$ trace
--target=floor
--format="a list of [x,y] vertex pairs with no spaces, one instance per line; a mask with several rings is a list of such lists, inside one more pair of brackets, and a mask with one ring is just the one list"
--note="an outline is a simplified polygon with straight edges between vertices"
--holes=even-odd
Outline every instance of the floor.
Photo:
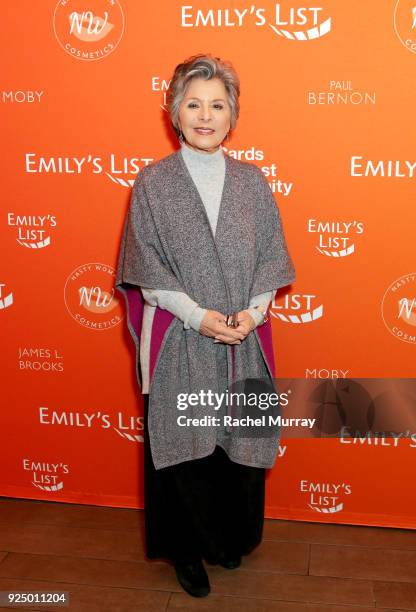
[[[143,551],[143,511],[59,503],[0,498],[0,590],[50,590],[71,592],[69,610],[83,612],[181,611],[252,612],[365,612],[372,610],[416,610],[416,531],[396,529],[347,526],[277,520],[266,520],[263,543],[252,554],[244,558],[240,569],[229,570],[216,566],[207,566],[211,584],[211,594],[205,598],[193,598],[183,591],[176,581],[173,567],[162,561],[146,561]],[[19,610],[61,610],[66,608],[31,606]]]

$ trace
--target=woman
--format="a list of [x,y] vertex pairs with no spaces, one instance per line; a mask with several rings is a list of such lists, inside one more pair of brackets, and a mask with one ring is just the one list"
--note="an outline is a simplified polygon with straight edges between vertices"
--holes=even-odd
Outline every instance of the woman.
[[[231,569],[240,566],[242,555],[248,554],[261,541],[264,513],[265,469],[273,467],[279,442],[278,436],[247,437],[218,417],[230,412],[223,393],[239,380],[270,380],[275,376],[268,306],[277,289],[294,281],[294,269],[286,244],[278,209],[264,175],[257,166],[225,156],[221,144],[236,125],[239,112],[239,79],[231,65],[217,57],[199,54],[177,65],[169,89],[169,116],[180,143],[180,149],[141,170],[136,178],[122,239],[116,283],[127,299],[129,328],[135,339],[140,366],[136,374],[144,396],[144,464],[146,551],[149,558],[163,557],[173,562],[180,585],[193,596],[205,596],[211,591],[203,560]],[[210,417],[210,426],[202,425],[202,417]]]

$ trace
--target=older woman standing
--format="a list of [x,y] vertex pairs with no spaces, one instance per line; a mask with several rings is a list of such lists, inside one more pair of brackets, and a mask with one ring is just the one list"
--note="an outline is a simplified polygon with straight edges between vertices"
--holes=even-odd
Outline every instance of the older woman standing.
[[[126,295],[130,329],[135,339],[140,366],[138,377],[144,397],[145,434],[144,449],[146,556],[173,560],[180,585],[193,596],[205,596],[211,591],[202,559],[232,569],[240,565],[242,555],[248,554],[261,540],[264,514],[265,469],[274,466],[279,437],[243,437],[219,419],[215,426],[179,425],[178,417],[185,413],[197,423],[202,416],[219,417],[218,407],[201,400],[183,405],[183,400],[202,391],[221,394],[235,382],[249,379],[270,379],[275,376],[270,323],[265,313],[277,289],[294,281],[294,268],[286,246],[279,213],[265,177],[255,165],[225,156],[221,144],[236,124],[239,112],[239,79],[230,64],[210,55],[195,55],[176,67],[169,89],[169,115],[181,145],[180,150],[144,168],[137,176],[124,229],[115,285]],[[229,315],[235,316],[231,326]]]

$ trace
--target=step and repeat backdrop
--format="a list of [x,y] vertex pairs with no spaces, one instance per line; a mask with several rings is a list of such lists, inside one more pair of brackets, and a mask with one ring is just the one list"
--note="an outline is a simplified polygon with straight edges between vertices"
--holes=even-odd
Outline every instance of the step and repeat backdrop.
[[[123,296],[114,290],[114,277],[122,229],[135,177],[145,166],[178,148],[165,105],[173,68],[191,55],[208,52],[232,62],[241,80],[241,112],[238,125],[224,149],[228,155],[256,164],[264,172],[282,215],[288,245],[298,274],[295,283],[278,294],[271,308],[277,376],[319,379],[416,377],[415,144],[416,0],[297,2],[195,0],[145,3],[132,0],[16,0],[3,8],[1,46],[2,182],[0,300],[2,379],[0,496],[137,508],[143,507],[143,421],[142,398],[135,374],[135,347],[128,329]],[[414,476],[416,433],[386,437],[353,437],[349,431],[335,439],[282,439],[276,462],[267,479],[267,517],[312,521],[416,528]]]

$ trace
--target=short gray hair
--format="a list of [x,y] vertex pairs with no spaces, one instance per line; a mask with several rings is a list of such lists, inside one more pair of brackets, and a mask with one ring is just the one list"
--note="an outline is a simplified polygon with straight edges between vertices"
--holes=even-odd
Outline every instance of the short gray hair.
[[239,106],[240,84],[238,75],[230,62],[221,59],[210,54],[199,54],[190,57],[176,67],[169,86],[168,97],[168,106],[171,122],[177,136],[179,136],[181,132],[178,121],[179,109],[190,81],[195,78],[200,78],[207,80],[214,78],[220,78],[224,85],[227,93],[228,100],[231,110],[231,129],[235,128],[239,114]]

